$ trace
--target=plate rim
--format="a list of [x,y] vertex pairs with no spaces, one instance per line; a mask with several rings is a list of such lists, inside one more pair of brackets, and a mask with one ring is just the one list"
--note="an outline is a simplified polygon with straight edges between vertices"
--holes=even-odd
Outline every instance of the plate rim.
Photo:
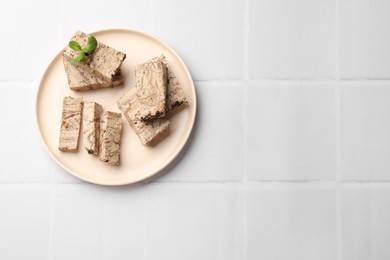
[[197,114],[197,95],[193,78],[185,63],[175,50],[162,40],[161,39],[150,34],[136,29],[118,27],[120,28],[109,28],[97,30],[87,33],[91,35],[103,33],[110,33],[117,32],[139,34],[145,37],[152,39],[160,44],[170,51],[173,56],[178,60],[190,80],[190,90],[193,94],[191,105],[193,108],[193,114],[192,119],[190,122],[189,130],[184,137],[184,140],[177,150],[169,156],[165,162],[154,170],[143,176],[127,181],[112,181],[106,182],[88,178],[71,170],[63,163],[54,156],[44,139],[39,121],[38,108],[38,103],[42,89],[42,83],[47,77],[50,69],[60,56],[63,49],[62,49],[54,56],[46,67],[40,78],[35,96],[35,123],[37,127],[41,141],[44,145],[45,149],[54,161],[69,173],[79,179],[89,183],[105,186],[122,186],[136,183],[147,179],[156,175],[169,166],[178,156],[186,146],[192,134]]

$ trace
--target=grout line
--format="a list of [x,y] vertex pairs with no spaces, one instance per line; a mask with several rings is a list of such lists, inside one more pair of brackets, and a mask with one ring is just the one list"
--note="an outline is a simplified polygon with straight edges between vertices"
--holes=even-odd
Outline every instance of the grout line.
[[196,80],[195,78],[194,83],[204,83],[221,84],[243,84],[248,81],[247,80],[241,79],[233,79],[227,80],[219,79],[201,80]]
[[244,5],[244,39],[243,68],[244,81],[243,106],[243,116],[242,120],[243,126],[243,143],[244,147],[243,176],[241,189],[242,197],[243,217],[242,221],[243,227],[243,240],[242,247],[243,259],[246,260],[248,259],[248,254],[247,250],[248,246],[248,226],[247,222],[248,216],[247,189],[245,188],[248,181],[248,114],[249,108],[248,104],[249,80],[249,44],[250,22],[250,0],[245,0]]
[[309,83],[314,82],[325,83],[334,82],[338,82],[333,78],[312,78],[308,79],[300,78],[255,78],[249,79],[242,78],[238,79],[195,79],[194,82],[198,82],[217,83],[232,83],[237,82],[246,83],[250,82],[257,83],[268,83],[272,82],[281,83],[287,82],[285,83],[295,82],[300,83],[304,83],[308,82]]
[[[382,185],[386,186],[390,185],[390,180],[340,180],[342,181],[334,180],[251,180],[243,179],[245,180],[229,181],[218,181],[214,180],[194,181],[154,181],[149,183],[145,182],[139,182],[139,184],[143,183],[146,185],[154,184],[152,185],[173,185],[171,186],[180,185],[231,185],[249,184],[258,185],[284,185],[288,184],[295,185],[334,185],[336,184],[341,186],[350,185]],[[64,186],[82,187],[84,186],[109,187],[111,186],[102,186],[86,182],[61,182],[53,181],[52,183],[48,182],[0,182],[0,188],[3,187],[17,188],[18,187],[34,187],[41,188],[39,187]],[[118,186],[112,186],[113,190]],[[132,185],[128,185],[129,188]]]
[[[248,246],[248,223],[247,225],[248,215],[247,191],[246,187],[248,182],[248,153],[249,155],[248,148],[249,140],[248,133],[249,135],[248,128],[249,128],[248,123],[248,115],[249,107],[248,103],[249,91],[249,84],[244,84],[243,103],[243,115],[242,119],[243,127],[243,144],[244,148],[243,155],[243,173],[241,190],[242,194],[243,220],[243,240],[242,247],[243,259],[246,260],[248,259],[248,254],[247,250]],[[249,0],[245,1],[248,2]]]
[[173,181],[153,182],[154,185],[176,185],[180,184],[187,185],[235,185],[243,184],[262,185],[268,185],[272,186],[277,185],[308,185],[306,186],[315,185],[324,185],[329,186],[329,185],[333,186],[337,185],[341,186],[350,185],[382,185],[386,186],[390,185],[390,180],[377,180],[373,181],[367,180],[345,180],[341,181],[333,180],[247,180],[245,181]]
[[149,183],[145,183],[146,192],[146,196],[144,206],[144,212],[145,216],[144,217],[144,221],[143,226],[144,226],[143,230],[144,234],[143,239],[143,258],[144,260],[148,259],[148,243],[149,221],[149,207],[150,201],[149,196],[149,192],[150,186],[149,188]]
[[249,54],[248,50],[249,44],[250,12],[249,13],[250,4],[250,0],[245,0],[244,5],[244,63],[244,78],[246,79],[243,83],[244,88],[243,97],[243,115],[242,119],[243,129],[243,134],[244,156],[244,160],[243,165],[244,163],[243,176],[243,183],[245,184],[249,178],[247,176],[248,172],[248,114],[249,108],[248,103],[249,99],[248,98],[249,86],[248,81],[249,83]]
[[[231,181],[216,181],[212,180],[196,181],[156,181],[152,183],[155,185],[176,185],[180,184],[187,185],[230,185],[247,184],[276,185],[293,184],[300,185],[304,184],[309,185],[316,185],[320,184],[323,185],[327,185],[331,184],[333,185],[337,183],[335,180],[248,180],[245,174],[243,180]],[[245,172],[245,168],[243,171]],[[390,185],[390,180],[389,183]]]
[[341,83],[339,84],[348,83],[354,83],[352,84],[361,83],[381,83],[390,84],[390,79],[298,79],[294,78],[288,79],[265,78],[263,79],[234,79],[226,80],[212,79],[204,80],[198,79],[194,80],[194,83],[200,83],[223,84],[298,84],[296,83],[306,84],[310,83],[317,84],[330,84]]
[[250,180],[246,181],[249,183],[253,183],[272,184],[333,184],[338,183],[334,180],[330,180],[331,179],[327,180]]
[[336,80],[340,80],[340,38],[339,40],[340,34],[340,11],[339,0],[335,0],[335,13],[336,18],[335,31],[335,38],[336,42],[335,51],[335,76]]
[[296,77],[290,78],[285,78],[283,77],[279,78],[269,77],[265,77],[263,78],[252,78],[249,80],[254,81],[265,81],[270,82],[268,81],[285,82],[326,82],[334,82],[336,81],[335,78],[313,77],[315,78],[294,78]]
[[235,187],[245,185],[242,180],[238,181],[223,182],[219,181],[201,181],[195,182],[193,181],[189,182],[175,181],[159,182],[155,181],[147,184],[155,186],[156,185],[160,186],[181,187],[189,186],[194,187],[210,187],[237,186]]
[[[341,200],[341,183],[342,179],[341,172],[341,105],[340,88],[340,84],[336,84],[335,89],[335,100],[336,140],[336,183],[337,181],[336,190],[336,218],[337,234],[336,232],[337,240],[337,259],[342,260],[342,223]],[[335,0],[336,8],[336,62],[335,66],[336,70],[336,80],[340,82],[340,43],[339,39],[340,33],[340,23],[339,0]]]
[[[336,218],[337,234],[336,232],[337,240],[337,259],[342,260],[342,220],[341,185],[342,180],[341,157],[341,109],[340,84],[335,84],[335,99],[336,133],[336,179],[337,183],[336,190]],[[336,24],[336,53],[335,76],[336,80],[340,82],[341,81],[340,76],[340,4],[339,0],[335,0]]]
[[377,180],[373,181],[365,180],[343,180],[345,181],[341,181],[340,184],[341,186],[350,185],[385,185],[385,186],[390,184],[390,180]]
[[385,77],[371,78],[358,77],[355,77],[351,78],[347,78],[339,79],[339,81],[348,82],[359,82],[363,81],[364,82],[369,81],[367,82],[376,81],[381,81],[385,82],[390,81],[390,78]]
[[248,259],[248,255],[247,251],[248,245],[248,226],[247,222],[248,218],[248,215],[247,190],[244,185],[244,187],[241,188],[242,195],[243,211],[243,234],[243,259],[246,260]]
[[248,138],[249,133],[248,128],[249,130],[248,121],[248,113],[249,109],[248,102],[248,95],[249,87],[246,83],[244,86],[243,101],[243,114],[242,118],[243,130],[243,144],[244,148],[243,155],[244,160],[243,163],[243,183],[245,184],[248,180],[248,157],[249,151],[248,153],[249,141],[249,136]]
[[251,187],[272,188],[278,187],[299,188],[336,188],[339,184],[335,181],[320,181],[300,182],[291,181],[281,182],[267,182],[251,181],[246,183],[246,187]]
[[[165,185],[169,186],[184,185],[229,185],[244,185],[248,184],[257,185],[285,185],[289,184],[294,185],[338,185],[342,186],[349,185],[379,185],[390,186],[390,180],[343,180],[339,181],[337,180],[247,180],[227,181],[223,181],[205,180],[203,181],[154,181],[149,183],[145,182],[139,182],[139,184],[143,183],[146,185],[154,184],[152,185]],[[52,183],[48,182],[16,182],[0,182],[0,188],[8,187],[12,188],[25,187],[34,187],[39,188],[43,187],[60,186],[68,186],[79,187],[88,186],[105,187],[110,188],[110,186],[102,186],[95,184],[84,182],[76,182],[72,183],[68,182],[61,182],[53,181]],[[114,189],[121,186],[112,186],[113,190]],[[132,185],[128,185],[129,188]],[[125,187],[126,185],[122,186]]]
[[338,251],[337,258],[338,260],[342,260],[342,241],[343,243],[342,234],[342,212],[341,193],[341,187],[340,182],[337,186],[336,195],[336,214],[337,238],[337,253]]
[[243,53],[243,71],[244,79],[249,80],[249,37],[250,29],[249,0],[245,0],[244,5],[244,19],[243,23],[244,27],[243,48],[244,48]]
[[[335,93],[336,133],[336,178],[337,182],[336,193],[336,216],[337,234],[336,232],[337,240],[337,259],[342,260],[342,230],[341,195],[341,133],[341,115],[340,84],[336,84],[335,89]],[[335,36],[336,42],[335,72],[335,77],[337,81],[340,81],[340,24],[340,13],[339,0],[335,0],[336,24]]]
[[342,178],[341,173],[342,169],[341,168],[341,106],[340,89],[340,85],[336,83],[335,90],[335,116],[336,146],[336,180],[337,182],[341,182]]
[[52,183],[51,182],[50,191],[50,198],[49,217],[49,231],[48,240],[49,238],[48,245],[48,259],[53,259],[53,247],[54,221],[54,217],[55,203],[56,205],[55,198],[55,189],[56,185]]
[[222,186],[226,185],[227,186],[231,185],[236,186],[246,187],[250,185],[267,186],[271,187],[276,186],[285,186],[283,185],[292,186],[303,186],[312,187],[312,186],[316,187],[321,186],[326,187],[333,186],[337,185],[337,182],[333,180],[313,181],[315,180],[291,181],[284,181],[250,180],[242,180],[240,181],[195,181],[188,182],[178,181],[174,181],[154,182],[149,184],[164,186],[181,186],[185,185],[206,186]]

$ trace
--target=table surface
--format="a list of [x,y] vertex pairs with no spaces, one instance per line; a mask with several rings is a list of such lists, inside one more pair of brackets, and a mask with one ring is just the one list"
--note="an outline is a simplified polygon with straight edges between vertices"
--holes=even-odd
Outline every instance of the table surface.
[[[0,141],[0,259],[234,259],[324,259],[329,260],[390,259],[390,209],[390,30],[389,1],[373,0],[298,1],[278,0],[217,0],[211,1],[145,0],[118,1],[111,3],[100,1],[36,1],[17,0],[5,2],[0,10],[0,47],[2,51],[0,66]],[[88,32],[110,28],[122,28],[143,31],[164,41],[180,55],[192,75],[197,93],[198,105],[196,122],[187,146],[174,162],[154,177],[135,184],[113,187],[90,184],[72,176],[53,161],[41,141],[35,118],[35,100],[40,80],[46,68],[76,30]]]

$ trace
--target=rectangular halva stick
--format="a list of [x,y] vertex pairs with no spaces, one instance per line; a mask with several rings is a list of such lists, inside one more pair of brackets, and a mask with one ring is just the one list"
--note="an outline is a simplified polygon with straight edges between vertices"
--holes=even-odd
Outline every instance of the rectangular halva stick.
[[182,87],[174,73],[168,63],[165,56],[163,54],[150,60],[151,61],[160,61],[166,66],[168,79],[167,80],[167,102],[166,100],[167,106],[167,110],[170,111],[174,110],[174,109],[179,107],[188,103],[187,99],[186,98]]
[[165,116],[167,109],[166,105],[167,91],[167,70],[165,65],[161,61],[157,60],[152,60],[136,66],[135,74],[136,78],[136,92],[138,103],[138,110],[137,117],[142,120],[146,121]]
[[83,117],[83,135],[84,147],[90,155],[91,154],[98,155],[99,151],[100,139],[100,121],[103,110],[102,106],[95,102],[84,102]]
[[103,115],[100,128],[101,134],[100,156],[100,160],[106,162],[111,165],[117,166],[120,162],[120,145],[122,126],[122,122],[121,113],[117,113],[109,111],[103,112]]
[[74,98],[68,96],[63,99],[63,108],[62,113],[60,134],[59,141],[59,150],[67,152],[76,152],[78,149],[78,145],[81,125],[82,113],[82,98]]

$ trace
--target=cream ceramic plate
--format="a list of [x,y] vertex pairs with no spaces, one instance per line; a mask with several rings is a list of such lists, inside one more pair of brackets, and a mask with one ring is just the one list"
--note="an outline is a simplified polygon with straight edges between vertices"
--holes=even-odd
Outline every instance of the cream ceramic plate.
[[[122,73],[126,79],[124,85],[110,89],[106,89],[82,92],[74,92],[69,89],[63,66],[61,52],[57,55],[47,68],[41,80],[37,94],[36,103],[36,115],[39,132],[50,155],[65,169],[73,175],[88,182],[104,185],[121,185],[133,183],[149,177],[159,172],[171,162],[180,152],[188,140],[194,124],[196,113],[196,94],[193,82],[190,74],[180,57],[167,45],[154,37],[138,31],[121,29],[111,29],[92,33],[98,40],[128,54],[122,66]],[[81,134],[78,153],[65,153],[58,150],[58,143],[63,97],[68,96],[82,97],[86,101],[94,101],[103,105],[104,110],[120,112],[116,104],[118,98],[133,87],[135,83],[134,70],[136,65],[161,54],[165,54],[168,62],[184,89],[190,104],[171,116],[171,134],[154,147],[146,147],[142,145],[124,117],[122,116],[124,125],[121,143],[121,163],[119,167],[110,166],[102,162],[95,156],[89,155],[83,147],[83,139]]]

